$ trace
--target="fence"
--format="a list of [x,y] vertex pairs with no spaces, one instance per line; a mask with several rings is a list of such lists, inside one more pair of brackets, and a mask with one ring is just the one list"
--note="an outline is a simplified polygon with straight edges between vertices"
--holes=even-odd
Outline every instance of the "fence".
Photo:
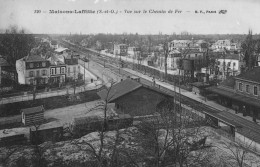
[[[73,94],[74,92],[74,88],[69,88],[60,90],[46,92],[40,93],[36,93],[36,95],[35,99],[41,99],[54,96],[59,96],[69,94]],[[8,98],[4,98],[0,99],[0,105],[3,104],[12,103],[22,101],[26,101],[33,100],[33,94],[27,94],[26,92],[26,94],[19,96],[10,97]],[[75,89],[75,93],[85,92],[86,91],[91,90],[95,90],[101,87],[101,85],[96,83],[92,83],[94,84],[87,87],[86,86],[86,85],[80,87],[76,87]]]

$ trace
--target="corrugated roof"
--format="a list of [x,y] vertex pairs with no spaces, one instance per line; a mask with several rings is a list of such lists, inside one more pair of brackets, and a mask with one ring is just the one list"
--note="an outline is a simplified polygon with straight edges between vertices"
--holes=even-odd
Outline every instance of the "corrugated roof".
[[[138,82],[131,79],[127,79],[123,81],[116,84],[111,87],[109,91],[108,98],[107,98],[109,102],[111,102],[119,97],[120,97],[133,91],[143,86]],[[100,91],[99,90],[98,94],[101,98],[101,99],[105,100],[107,96],[108,90],[106,89],[104,89]]]
[[44,112],[44,109],[42,105],[40,106],[29,108],[21,109],[20,113],[21,112],[22,113],[23,112],[25,114],[29,114],[41,112]]
[[260,83],[260,67],[254,67],[254,68],[245,72],[240,74],[241,75],[236,76],[236,78],[241,79],[243,79],[251,81]]

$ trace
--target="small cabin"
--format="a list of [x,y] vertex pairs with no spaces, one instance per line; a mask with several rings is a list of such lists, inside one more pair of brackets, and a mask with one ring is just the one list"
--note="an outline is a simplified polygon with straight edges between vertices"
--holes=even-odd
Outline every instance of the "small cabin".
[[22,109],[20,110],[22,111],[20,111],[22,115],[22,122],[25,126],[38,124],[43,122],[44,120],[44,109],[43,105],[39,106],[30,108]]

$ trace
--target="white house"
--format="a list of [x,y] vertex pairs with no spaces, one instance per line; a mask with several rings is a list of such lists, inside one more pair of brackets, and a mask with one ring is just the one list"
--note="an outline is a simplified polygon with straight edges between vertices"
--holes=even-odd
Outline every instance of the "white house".
[[178,51],[178,50],[174,50],[170,52],[167,58],[167,68],[172,69],[177,69],[178,65],[178,62],[181,57],[181,52]]
[[220,73],[221,78],[224,79],[228,76],[235,76],[241,73],[241,67],[242,65],[243,67],[244,63],[241,59],[241,58],[240,54],[230,54],[217,59],[218,64],[218,68]]
[[44,84],[48,82],[49,72],[49,64],[48,60],[45,59],[38,55],[29,55],[16,61],[16,70],[18,74],[18,82],[21,84],[34,84],[32,83],[40,84]]
[[128,47],[128,51],[127,52],[129,57],[135,58],[136,60],[136,58],[140,57],[141,53],[141,51],[140,47]]

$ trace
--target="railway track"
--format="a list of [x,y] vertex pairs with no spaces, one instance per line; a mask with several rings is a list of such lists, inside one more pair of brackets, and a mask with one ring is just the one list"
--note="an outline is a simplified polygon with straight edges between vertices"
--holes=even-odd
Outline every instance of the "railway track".
[[[176,97],[180,103],[200,112],[205,113],[216,118],[221,121],[229,125],[239,129],[243,129],[246,132],[254,133],[253,134],[255,140],[256,136],[258,141],[260,144],[260,127],[259,125],[247,120],[240,117],[234,114],[217,109],[190,98],[179,93],[178,92],[178,88],[176,88],[177,92],[174,92],[174,91],[162,86],[157,85],[156,83],[156,87],[160,88],[163,91],[171,95]],[[103,65],[105,64],[105,67],[114,72],[117,73],[123,77],[126,76],[136,76],[126,71],[122,68],[118,67],[120,63],[119,62],[117,58],[113,58],[104,56],[98,52],[90,51],[89,50],[80,48],[74,45],[74,46],[75,47],[66,45],[66,43],[62,42],[71,49],[76,51],[84,55],[91,60]],[[150,86],[153,84],[152,81],[142,78],[140,78],[141,83]],[[248,137],[252,139],[252,137],[248,136],[246,137]],[[74,48],[77,47],[76,49]]]

